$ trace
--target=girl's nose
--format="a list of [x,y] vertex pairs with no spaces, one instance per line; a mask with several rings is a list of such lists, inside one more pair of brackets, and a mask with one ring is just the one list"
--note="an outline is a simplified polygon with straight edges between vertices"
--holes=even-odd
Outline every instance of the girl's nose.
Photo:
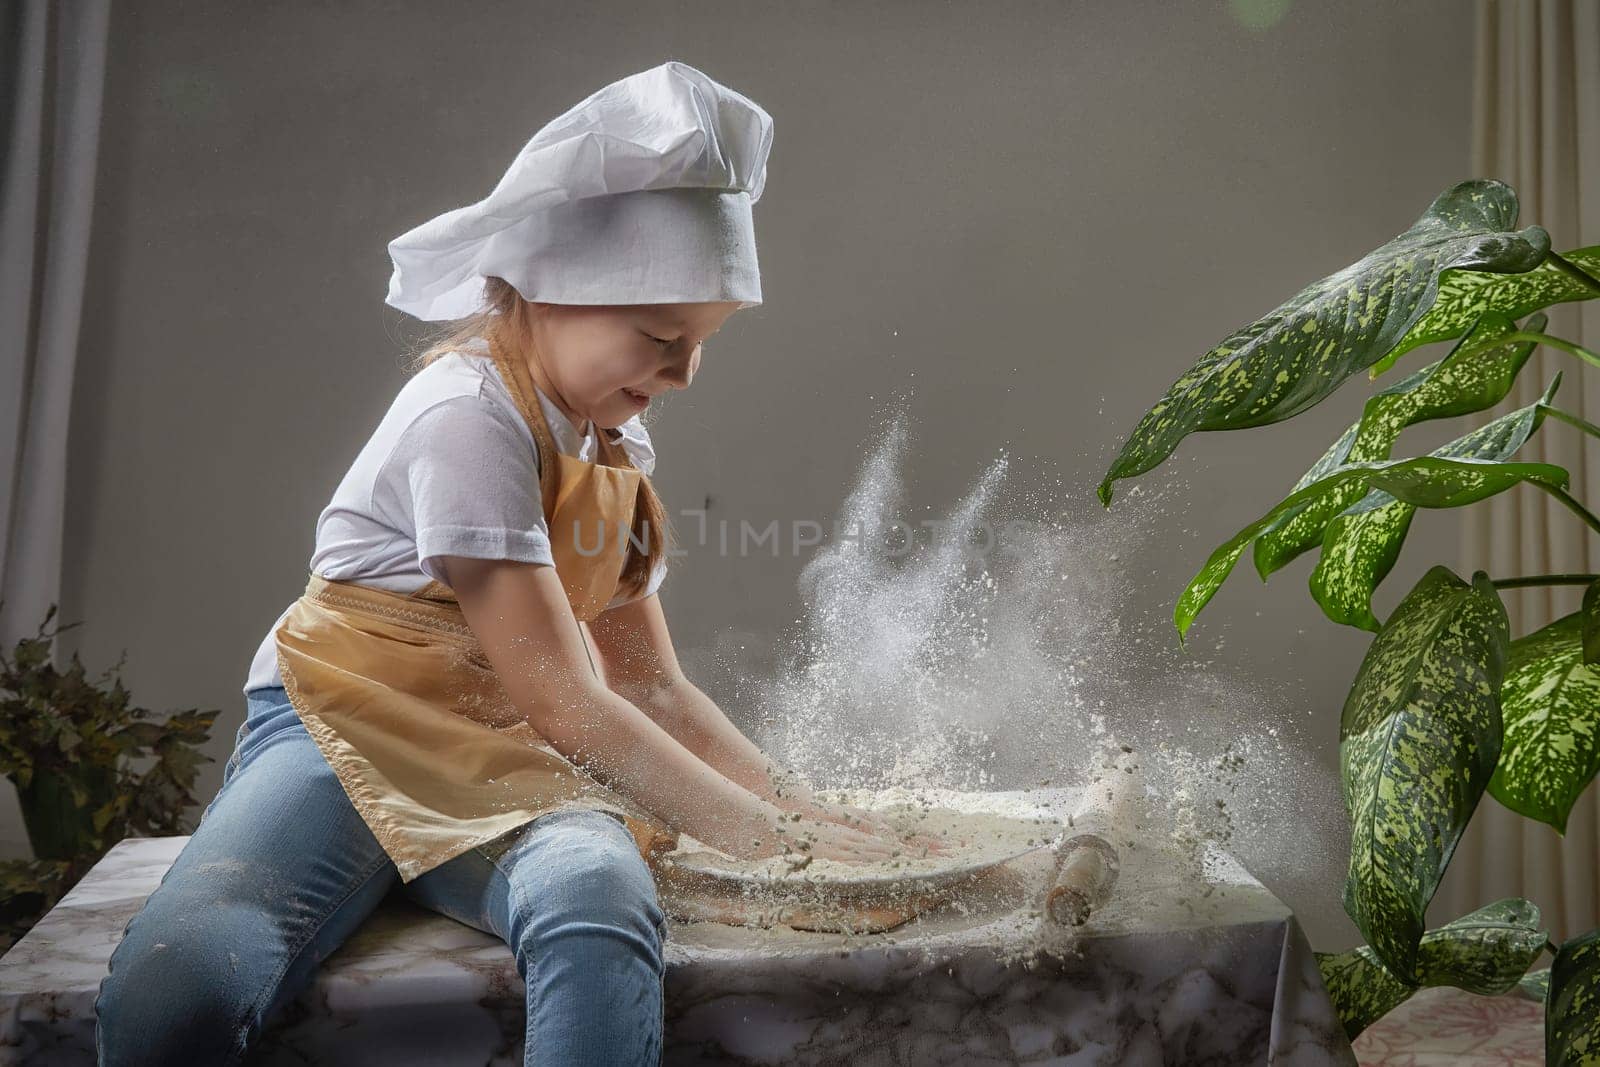
[[670,362],[664,369],[661,377],[674,388],[679,389],[686,388],[692,380],[696,352],[699,346],[697,345],[681,357]]

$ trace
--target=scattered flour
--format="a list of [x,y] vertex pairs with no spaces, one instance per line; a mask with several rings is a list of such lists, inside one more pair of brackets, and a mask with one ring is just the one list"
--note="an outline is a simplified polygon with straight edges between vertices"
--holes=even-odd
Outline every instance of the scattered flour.
[[[884,534],[887,524],[913,514],[899,469],[909,448],[905,417],[892,415],[833,522],[861,536],[833,539],[816,549],[798,576],[803,612],[777,645],[734,633],[719,647],[682,654],[688,672],[740,714],[740,725],[759,746],[831,799],[891,813],[912,828],[967,832],[971,841],[943,857],[908,856],[873,866],[812,860],[795,871],[791,856],[743,865],[684,838],[684,863],[775,886],[799,877],[820,888],[887,876],[911,884],[955,867],[992,862],[1032,836],[1094,832],[1167,885],[1166,896],[1124,901],[1152,916],[1204,910],[1211,890],[1203,884],[1220,847],[1236,852],[1257,874],[1320,883],[1342,818],[1335,775],[1308,758],[1287,717],[1295,696],[1264,689],[1231,654],[1220,664],[1177,648],[1167,604],[1143,605],[1140,542],[1175,521],[1159,487],[1128,486],[1115,513],[1104,512],[1089,493],[1061,486],[1031,462],[1020,492],[1005,484],[1011,460],[1003,455],[982,471],[973,487],[904,552],[904,535]],[[996,538],[988,555],[975,554],[986,530]],[[984,813],[961,815],[963,803]],[[1117,922],[1138,920],[1119,909]]]

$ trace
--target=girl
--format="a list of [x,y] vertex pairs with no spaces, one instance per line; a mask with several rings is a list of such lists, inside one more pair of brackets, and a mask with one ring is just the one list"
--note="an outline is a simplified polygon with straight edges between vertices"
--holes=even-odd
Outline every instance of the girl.
[[487,199],[441,216],[393,241],[389,303],[422,319],[453,324],[404,386],[319,517],[307,588],[266,635],[245,687],[247,713],[219,790],[185,848],[125,931],[95,1001],[100,1064],[238,1063],[267,1024],[397,883],[412,900],[505,940],[527,987],[526,1063],[620,1065],[659,1061],[666,922],[647,860],[685,832],[736,857],[773,856],[804,830],[813,855],[852,861],[882,860],[904,845],[868,813],[821,803],[752,745],[680,671],[657,595],[668,547],[665,511],[649,482],[655,454],[639,416],[656,396],[691,384],[705,342],[739,309],[761,302],[750,208],[763,187],[772,120],[758,106],[688,66],[673,61],[604,88],[540,129]]

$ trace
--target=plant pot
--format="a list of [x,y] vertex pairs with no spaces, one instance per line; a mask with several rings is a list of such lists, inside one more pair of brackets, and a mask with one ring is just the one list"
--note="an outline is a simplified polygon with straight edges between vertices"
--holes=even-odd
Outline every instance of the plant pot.
[[114,769],[79,767],[72,775],[87,792],[87,803],[81,808],[75,804],[68,776],[52,771],[36,769],[28,786],[18,788],[19,801],[28,836],[35,858],[42,859],[72,860],[96,849],[98,844],[92,814],[115,796],[116,775]]

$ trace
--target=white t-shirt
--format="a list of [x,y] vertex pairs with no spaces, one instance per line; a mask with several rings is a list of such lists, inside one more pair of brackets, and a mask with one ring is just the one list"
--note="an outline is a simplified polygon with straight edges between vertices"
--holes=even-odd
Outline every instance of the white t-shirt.
[[[434,360],[404,385],[319,516],[310,571],[329,579],[348,580],[403,593],[415,592],[432,579],[445,580],[438,567],[438,556],[517,560],[554,565],[540,487],[539,458],[534,438],[482,341]],[[598,457],[598,429],[591,420],[583,438],[563,412],[535,388],[557,451],[593,463]],[[243,690],[283,685],[276,658],[275,631],[289,611],[286,607],[260,642]],[[637,467],[649,475],[655,467],[654,449],[637,415],[620,426],[623,449]],[[665,559],[659,560],[644,591],[632,599],[618,593],[607,608],[655,594],[665,576]]]

